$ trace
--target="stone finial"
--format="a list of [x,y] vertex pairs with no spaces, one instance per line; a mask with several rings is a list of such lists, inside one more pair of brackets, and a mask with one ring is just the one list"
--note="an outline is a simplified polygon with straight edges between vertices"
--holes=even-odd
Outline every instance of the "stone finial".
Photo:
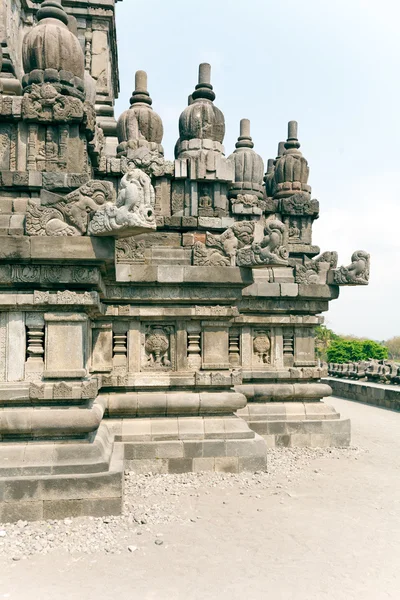
[[207,99],[211,101],[215,100],[216,95],[213,90],[213,86],[211,84],[211,65],[207,63],[201,63],[199,66],[199,73],[198,82],[192,95],[193,100],[202,99]]
[[284,148],[282,152],[282,143],[279,144],[278,151],[278,156],[275,162],[274,177],[274,198],[286,198],[298,193],[304,193],[310,196],[311,188],[307,183],[309,175],[309,169],[307,161],[303,156],[299,149],[300,145],[298,138],[298,125],[296,121],[290,121],[288,125],[288,136],[287,141],[283,144]]
[[300,144],[297,135],[298,137],[298,123],[295,121],[290,121],[288,124],[288,136],[287,140],[284,144],[285,149],[288,150],[292,149],[296,149],[296,150],[300,148]]
[[228,160],[232,161],[235,169],[235,175],[234,182],[230,187],[229,196],[235,199],[238,195],[249,194],[262,199],[264,191],[263,186],[264,164],[262,159],[253,149],[254,145],[250,133],[250,122],[247,118],[240,121],[240,133],[235,150]]
[[84,99],[84,53],[76,36],[68,27],[69,19],[60,2],[53,0],[44,0],[37,13],[37,24],[27,32],[24,38],[22,47],[23,63],[24,70],[26,74],[23,79],[24,88],[30,87],[32,83],[39,84],[48,82],[58,86],[61,92],[70,95],[74,95]]
[[147,87],[147,74],[144,70],[140,70],[135,73],[135,89],[132,93],[130,100],[131,106],[138,103],[142,103],[150,105],[152,104],[152,100],[149,94]]
[[283,154],[285,150],[285,143],[287,142],[282,141],[278,143],[277,155],[276,159],[280,158]]
[[253,148],[254,146],[250,133],[250,121],[247,119],[242,119],[240,122],[240,135],[235,145],[236,148]]
[[161,118],[151,107],[152,101],[147,88],[147,72],[140,70],[135,73],[135,88],[130,99],[130,108],[120,115],[117,124],[117,132],[119,143],[117,151],[119,156],[126,155],[128,151],[135,151],[141,146],[145,146],[150,150],[163,155],[163,150],[161,144],[163,136],[163,126]]
[[196,152],[200,151],[203,146],[203,140],[209,140],[214,143],[211,146],[207,145],[207,150],[212,149],[219,153],[223,153],[222,143],[225,135],[225,121],[223,113],[213,104],[215,97],[213,87],[210,82],[211,76],[211,66],[207,63],[202,63],[199,67],[199,82],[196,86],[194,91],[189,98],[189,103],[181,115],[179,122],[179,128],[180,136],[176,147],[177,157],[184,152],[190,151],[188,144],[189,140],[200,140],[196,148]]
[[60,21],[66,25],[68,25],[68,16],[65,12],[61,3],[56,0],[44,0],[41,5],[37,13],[37,20],[39,21],[50,18],[55,19]]

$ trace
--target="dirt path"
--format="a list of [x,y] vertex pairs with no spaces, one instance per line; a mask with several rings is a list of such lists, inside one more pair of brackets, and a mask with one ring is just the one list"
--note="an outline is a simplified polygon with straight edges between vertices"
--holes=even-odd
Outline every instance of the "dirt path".
[[4,526],[6,534],[0,541],[5,552],[0,553],[0,599],[21,600],[121,600],[130,599],[157,600],[252,599],[297,600],[379,600],[400,598],[400,414],[335,398],[331,403],[353,421],[353,443],[359,450],[275,452],[271,457],[271,474],[231,476],[176,476],[129,478],[129,515],[119,519],[75,519],[70,522],[20,525],[22,531]]

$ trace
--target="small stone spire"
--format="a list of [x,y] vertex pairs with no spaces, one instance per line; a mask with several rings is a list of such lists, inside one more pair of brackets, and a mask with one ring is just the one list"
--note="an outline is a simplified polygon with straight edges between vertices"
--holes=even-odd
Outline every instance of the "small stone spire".
[[132,155],[137,151],[139,147],[144,147],[163,155],[163,149],[161,145],[163,134],[163,126],[161,118],[152,108],[152,100],[148,91],[147,74],[144,70],[140,70],[135,73],[135,88],[130,99],[130,107],[120,115],[117,124],[117,133],[119,144],[117,148],[117,156],[125,156]]
[[282,148],[282,143],[279,144],[278,153],[274,168],[274,185],[269,189],[274,189],[274,198],[286,198],[296,193],[303,192],[309,195],[312,191],[308,184],[309,170],[307,161],[303,156],[299,149],[300,145],[298,138],[298,124],[295,120],[288,123],[288,137]]
[[300,148],[300,144],[298,138],[298,123],[295,121],[290,121],[288,124],[288,136],[287,140],[284,144],[284,147],[287,151],[291,149],[292,153]]
[[147,74],[144,70],[140,70],[135,73],[135,89],[132,93],[130,100],[131,106],[138,103],[143,103],[147,104],[151,107],[152,101],[147,88]]
[[66,25],[68,25],[68,16],[65,11],[60,1],[54,0],[44,0],[41,5],[37,13],[37,20],[40,21],[47,18],[56,19],[62,22]]
[[213,86],[211,84],[211,65],[208,63],[201,63],[199,66],[199,71],[198,82],[192,95],[193,101],[200,99],[206,99],[211,101],[215,100],[216,96],[213,90]]
[[234,166],[234,182],[230,185],[229,194],[230,198],[235,198],[240,194],[253,195],[262,200],[263,195],[263,184],[264,164],[262,159],[253,149],[254,145],[250,133],[250,122],[247,118],[240,121],[240,134],[237,142],[235,151],[231,154],[228,160],[232,162]]
[[278,144],[277,156],[275,160],[276,160],[282,156],[285,150],[285,146],[286,142],[282,141]]
[[[213,102],[216,97],[210,82],[211,78],[211,66],[207,63],[201,63],[199,67],[199,82],[196,86],[194,91],[188,99],[188,105],[180,116],[179,123],[179,139],[175,148],[176,158],[181,157],[183,153],[189,153],[187,156],[198,155],[201,150],[213,151],[223,155],[224,150],[222,145],[225,133],[225,121],[223,113],[217,108]],[[189,140],[202,140],[194,147],[189,148]],[[207,141],[203,149],[203,139],[212,142],[211,146]]]
[[235,145],[236,148],[253,148],[254,146],[250,133],[250,121],[247,119],[242,119],[240,122],[240,135]]

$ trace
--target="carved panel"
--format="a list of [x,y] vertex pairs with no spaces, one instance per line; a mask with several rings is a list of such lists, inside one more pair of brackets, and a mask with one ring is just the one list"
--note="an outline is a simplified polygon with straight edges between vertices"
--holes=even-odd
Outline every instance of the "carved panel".
[[260,365],[271,365],[271,341],[270,332],[265,330],[254,330],[253,335],[253,352],[256,364]]
[[176,353],[175,334],[174,327],[167,325],[152,324],[146,325],[142,334],[142,370],[162,371],[175,369]]

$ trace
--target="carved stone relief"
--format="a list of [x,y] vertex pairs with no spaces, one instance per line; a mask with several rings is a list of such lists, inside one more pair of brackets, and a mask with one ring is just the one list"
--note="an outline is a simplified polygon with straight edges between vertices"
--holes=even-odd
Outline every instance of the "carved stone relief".
[[351,258],[352,261],[350,265],[346,267],[342,266],[334,272],[334,283],[341,285],[367,285],[369,281],[370,269],[370,255],[364,251],[360,250],[355,252],[354,252]]
[[327,283],[327,274],[330,269],[335,269],[337,265],[337,261],[338,257],[336,252],[327,251],[323,253],[318,257],[314,259],[305,259],[304,265],[296,265],[295,276],[296,283],[314,284],[318,284],[322,285]]
[[173,332],[173,326],[168,326],[155,324],[153,325],[147,325],[142,336],[142,345],[144,352],[142,363],[142,369],[160,371],[174,369],[175,357],[175,342]]
[[236,264],[241,267],[253,267],[268,265],[288,265],[288,250],[283,244],[283,240],[285,229],[284,224],[277,220],[267,221],[264,231],[264,237],[260,243],[253,242],[250,246],[239,249],[237,253]]
[[262,330],[255,330],[253,336],[253,350],[256,361],[258,363],[261,365],[267,365],[271,364],[271,341],[269,332]]

